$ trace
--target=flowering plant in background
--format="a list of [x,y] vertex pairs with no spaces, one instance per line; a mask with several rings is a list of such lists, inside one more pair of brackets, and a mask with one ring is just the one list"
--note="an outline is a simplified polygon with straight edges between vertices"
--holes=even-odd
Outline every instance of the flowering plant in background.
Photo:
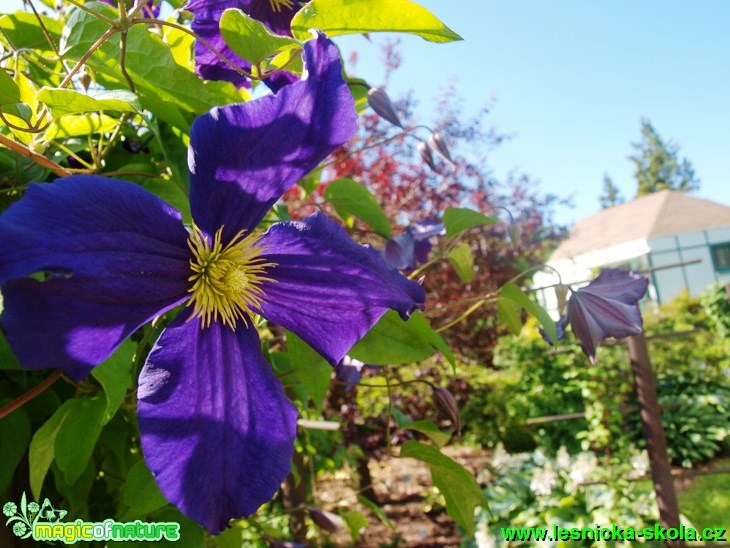
[[[276,223],[262,235],[255,230],[274,201],[354,133],[355,112],[335,46],[322,35],[304,45],[308,76],[274,95],[247,104],[224,106],[198,118],[192,127],[189,147],[191,231],[184,229],[179,212],[134,184],[95,176],[72,176],[50,185],[34,185],[0,219],[0,277],[4,298],[2,324],[12,348],[24,366],[34,368],[58,367],[76,379],[82,378],[145,322],[186,302],[186,306],[160,336],[139,376],[139,423],[145,459],[164,495],[187,515],[215,534],[228,526],[229,519],[251,514],[271,498],[289,471],[296,430],[296,413],[262,354],[253,316],[257,314],[298,334],[334,366],[390,307],[406,318],[425,301],[422,288],[387,267],[375,250],[355,244],[340,226],[318,213],[299,222]],[[43,271],[42,281],[27,277]],[[41,332],[45,345],[36,344]]]
[[425,221],[412,224],[401,234],[387,241],[382,251],[384,259],[390,267],[402,270],[409,270],[427,262],[432,246],[430,238],[444,233],[444,225],[437,221]]

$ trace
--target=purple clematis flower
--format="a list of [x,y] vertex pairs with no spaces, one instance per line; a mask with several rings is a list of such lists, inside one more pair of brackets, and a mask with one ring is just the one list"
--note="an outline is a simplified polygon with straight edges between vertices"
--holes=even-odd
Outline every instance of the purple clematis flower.
[[[219,25],[222,14],[226,9],[238,8],[253,18],[262,22],[277,34],[291,36],[290,24],[294,14],[307,2],[304,0],[191,0],[185,8],[194,14],[191,29],[211,44],[219,53],[245,70],[250,70],[251,63],[239,57],[226,43],[221,35]],[[248,84],[247,79],[221,60],[207,47],[197,40],[194,47],[196,73],[203,78],[210,80],[222,80],[231,82],[239,86]],[[274,92],[299,78],[295,75],[285,72],[280,72],[264,81]]]
[[[567,314],[556,323],[558,330],[558,340],[563,339],[566,324],[569,322],[575,335],[578,339],[583,351],[594,363],[597,345],[609,336],[619,339],[640,333],[643,327],[643,320],[638,305],[639,300],[645,295],[648,287],[648,280],[647,276],[631,271],[619,269],[606,269],[588,285],[573,292],[568,301]],[[546,340],[550,341],[544,333]]]
[[1,322],[9,343],[23,365],[30,368],[58,367],[78,380],[106,358],[133,332],[156,316],[187,302],[187,306],[162,332],[139,375],[138,412],[143,454],[164,495],[189,517],[216,533],[227,527],[230,519],[252,514],[274,494],[289,471],[296,430],[296,413],[263,355],[253,317],[255,313],[296,333],[335,366],[389,307],[405,318],[426,299],[420,286],[387,267],[376,250],[355,244],[338,224],[319,213],[298,222],[275,223],[262,235],[254,230],[278,198],[356,131],[354,103],[343,80],[339,52],[330,41],[320,35],[303,46],[307,77],[270,96],[248,103],[217,108],[195,120],[191,130],[189,156],[192,229],[186,231],[178,211],[135,184],[96,176],[70,176],[49,184],[35,184],[0,217],[0,282],[5,303]]
[[444,232],[444,225],[436,221],[416,222],[407,228],[403,233],[389,240],[382,251],[386,263],[392,268],[403,270],[409,270],[428,261],[428,256],[432,248],[429,239]]

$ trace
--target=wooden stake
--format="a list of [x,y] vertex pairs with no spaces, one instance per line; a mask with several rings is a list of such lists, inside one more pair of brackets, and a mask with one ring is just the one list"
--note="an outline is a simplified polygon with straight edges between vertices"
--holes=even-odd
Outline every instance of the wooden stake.
[[[679,508],[671,472],[671,468],[667,452],[667,446],[658,401],[655,381],[645,340],[642,333],[628,338],[628,347],[635,384],[635,389],[639,406],[641,420],[649,458],[656,497],[662,526],[666,528],[680,528]],[[685,543],[681,541],[673,541],[667,540],[666,545],[672,547],[684,547]]]

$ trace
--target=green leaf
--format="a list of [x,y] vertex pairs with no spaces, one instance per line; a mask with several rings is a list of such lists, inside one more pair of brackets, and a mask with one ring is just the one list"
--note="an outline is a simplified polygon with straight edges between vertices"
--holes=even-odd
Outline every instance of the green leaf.
[[[0,17],[0,23],[1,35],[8,40],[12,49],[36,49],[42,51],[51,51],[51,47],[48,43],[43,31],[35,15],[31,12],[18,11],[12,14],[5,14]],[[58,44],[63,28],[63,20],[55,19],[42,15],[40,17],[46,29],[53,40]]]
[[299,379],[308,391],[316,408],[321,411],[323,402],[326,396],[333,370],[329,363],[297,336],[291,332],[287,332],[286,338],[290,362]]
[[107,133],[112,132],[119,123],[119,120],[104,114],[93,113],[89,114],[67,116],[58,120],[54,121],[45,134],[44,137],[49,140],[55,139],[58,137],[79,137],[94,133]]
[[4,68],[0,67],[0,105],[12,104],[20,102],[20,89],[13,79],[8,75]]
[[502,297],[498,297],[497,302],[497,311],[498,321],[507,327],[512,334],[516,336],[519,335],[523,324],[521,316],[522,307],[517,303],[510,299]]
[[467,283],[471,282],[474,277],[474,258],[470,247],[468,243],[463,243],[450,251],[448,256],[449,260],[456,271],[461,280]]
[[162,494],[154,478],[143,460],[139,460],[136,464],[131,467],[127,476],[122,496],[123,501],[129,507],[122,518],[126,520],[143,516],[168,504],[168,502]]
[[355,511],[349,511],[341,510],[340,515],[344,520],[351,535],[352,541],[354,544],[358,539],[362,531],[367,528],[368,522],[365,516],[361,512]]
[[111,111],[134,112],[141,110],[139,99],[134,93],[126,90],[111,90],[102,92],[93,96],[84,94],[71,89],[53,88],[44,87],[38,92],[37,100],[46,104],[50,110],[53,118],[57,119],[63,116],[98,111]]
[[106,399],[99,397],[92,398],[74,398],[68,412],[57,433],[54,449],[56,462],[64,474],[65,481],[69,484],[74,484],[86,467],[88,463],[102,428],[102,422],[106,408]]
[[106,407],[101,424],[106,424],[115,414],[124,400],[128,389],[132,386],[133,381],[131,372],[136,345],[130,341],[125,341],[109,358],[92,370],[92,375],[103,387],[106,397]]
[[433,422],[425,420],[413,422],[403,427],[405,429],[413,430],[421,433],[425,435],[439,448],[440,448],[447,444],[451,438],[452,434],[448,432],[441,431]]
[[416,459],[428,464],[431,470],[433,483],[445,498],[447,512],[471,537],[474,532],[474,510],[479,506],[487,506],[487,502],[478,484],[472,474],[459,464],[433,447],[412,440],[407,442],[401,447],[400,458],[407,457]]
[[412,424],[414,421],[407,416],[398,409],[397,408],[393,408],[391,413],[396,422],[397,426],[400,428],[404,428],[410,424]]
[[[0,370],[6,369],[21,369],[19,362],[10,348],[4,334],[0,329]],[[0,298],[0,310],[1,308],[2,301]]]
[[351,179],[339,179],[329,184],[325,191],[325,198],[332,203],[337,213],[343,220],[347,221],[354,216],[366,223],[375,231],[385,238],[391,238],[391,229],[389,221],[376,199],[367,187]]
[[36,432],[31,440],[29,452],[30,485],[33,496],[36,500],[40,500],[40,494],[45,477],[55,456],[55,444],[58,433],[76,400],[71,399],[66,401]]
[[190,222],[192,218],[190,212],[190,202],[188,198],[180,188],[180,187],[170,180],[156,179],[145,178],[147,179],[140,185],[144,188],[157,196],[167,203],[171,205],[176,209],[182,213],[183,218],[183,222]]
[[464,231],[474,227],[498,223],[499,219],[494,216],[488,216],[468,208],[464,208],[448,207],[444,213],[443,220],[447,236],[449,238],[453,237]]
[[220,20],[220,29],[222,37],[235,53],[253,65],[258,65],[264,60],[285,49],[299,48],[300,44],[294,39],[272,33],[267,26],[238,9],[226,9]]
[[[196,76],[187,68],[177,64],[168,46],[155,34],[142,25],[135,25],[128,30],[127,37],[126,68],[129,75],[134,82],[142,107],[150,110],[162,120],[187,131],[188,118],[208,110],[213,106],[227,102],[208,89],[202,80]],[[106,32],[108,25],[87,12],[72,8],[61,43],[61,51],[66,60],[77,61],[87,54],[92,44]],[[94,70],[98,82],[108,89],[123,88],[129,86],[119,66],[120,51],[118,39],[109,39],[87,60],[87,65]],[[104,15],[114,18],[116,10],[99,2],[85,2],[85,6]]]
[[310,37],[309,29],[318,29],[324,31],[330,37],[346,34],[391,31],[415,34],[429,41],[436,42],[447,42],[463,39],[446,26],[429,11],[421,6],[408,0],[313,0],[295,15],[291,23],[291,29],[294,37],[304,40]]
[[373,328],[350,350],[349,355],[354,358],[369,364],[382,365],[409,363],[422,360],[434,354],[435,351],[440,351],[455,369],[455,362],[453,353],[440,335],[432,330],[429,323],[417,310],[405,323],[395,311],[389,310]]
[[546,311],[542,307],[532,300],[522,291],[520,287],[510,281],[500,288],[499,295],[498,306],[499,308],[499,300],[505,299],[512,301],[517,304],[538,320],[542,325],[548,337],[553,341],[557,341],[557,333],[555,323]]
[[88,513],[88,498],[96,477],[96,469],[93,463],[90,461],[76,482],[72,484],[68,484],[65,480],[64,474],[56,464],[53,468],[56,489],[70,504],[70,509],[72,514],[77,515]]
[[358,498],[358,502],[373,512],[380,521],[393,531],[395,531],[395,527],[392,522],[378,505],[373,502],[365,497],[360,495]]
[[[0,493],[5,493],[11,482],[14,472],[24,455],[31,438],[31,426],[27,411],[22,407],[0,420],[0,463]],[[0,407],[8,403],[12,400],[0,400]]]

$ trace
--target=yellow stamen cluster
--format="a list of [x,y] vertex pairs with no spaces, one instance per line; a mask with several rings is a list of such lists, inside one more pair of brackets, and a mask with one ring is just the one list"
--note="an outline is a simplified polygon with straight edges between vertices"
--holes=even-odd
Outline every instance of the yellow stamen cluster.
[[190,262],[192,274],[188,279],[193,284],[189,292],[193,294],[188,304],[194,308],[192,317],[200,317],[202,327],[209,327],[212,321],[219,321],[235,330],[237,321],[241,320],[246,326],[255,313],[260,310],[263,297],[262,282],[273,281],[265,276],[267,270],[276,266],[260,257],[265,248],[256,246],[257,234],[252,233],[244,237],[244,231],[238,232],[225,247],[221,242],[223,227],[216,231],[212,244],[194,224],[188,242],[193,256]]
[[293,0],[268,0],[272,10],[277,13],[281,11],[283,7],[284,8],[289,10],[293,10]]

